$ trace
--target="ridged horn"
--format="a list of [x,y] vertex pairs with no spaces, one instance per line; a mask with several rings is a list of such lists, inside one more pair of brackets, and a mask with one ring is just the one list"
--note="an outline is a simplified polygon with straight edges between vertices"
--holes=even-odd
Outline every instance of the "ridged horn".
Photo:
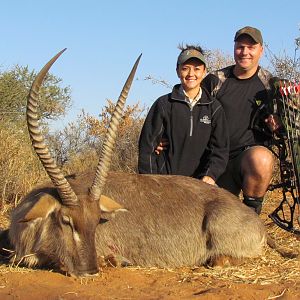
[[76,195],[68,182],[54,160],[51,156],[48,148],[45,143],[45,140],[39,128],[38,112],[39,102],[38,104],[39,91],[45,77],[50,68],[59,57],[66,49],[63,49],[50,60],[42,69],[38,74],[33,82],[28,95],[27,100],[27,108],[26,112],[27,122],[28,129],[32,143],[32,145],[36,153],[47,173],[54,185],[57,189],[60,196],[63,204],[68,205],[76,205],[78,201]]
[[112,155],[116,139],[118,128],[120,122],[127,97],[132,83],[134,76],[142,54],[137,58],[137,59],[126,81],[116,104],[116,106],[111,118],[104,142],[102,148],[101,154],[93,183],[89,191],[91,197],[95,200],[99,200],[108,175],[108,172],[110,167]]

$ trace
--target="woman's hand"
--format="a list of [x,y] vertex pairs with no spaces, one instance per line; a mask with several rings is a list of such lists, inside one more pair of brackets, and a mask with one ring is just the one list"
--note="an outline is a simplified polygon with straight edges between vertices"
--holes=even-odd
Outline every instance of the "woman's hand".
[[203,182],[213,185],[215,185],[215,180],[209,176],[204,176],[202,179]]

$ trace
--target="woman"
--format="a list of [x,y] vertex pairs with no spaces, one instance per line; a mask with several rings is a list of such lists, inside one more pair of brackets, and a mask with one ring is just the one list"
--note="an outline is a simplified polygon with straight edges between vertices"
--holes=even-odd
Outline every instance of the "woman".
[[[208,94],[207,89],[201,88],[201,82],[206,73],[206,63],[203,51],[200,46],[186,45],[181,51],[178,57],[176,71],[181,83],[174,86],[172,92],[166,95],[161,96],[152,106],[146,118],[141,134],[139,142],[139,158],[138,167],[140,173],[163,174],[172,174],[189,176],[199,178],[210,184],[214,184],[217,179],[224,171],[228,160],[228,151],[229,147],[226,121],[223,109],[218,101]],[[159,155],[155,152],[158,145],[164,139],[168,140],[168,147],[166,151],[161,151]]]

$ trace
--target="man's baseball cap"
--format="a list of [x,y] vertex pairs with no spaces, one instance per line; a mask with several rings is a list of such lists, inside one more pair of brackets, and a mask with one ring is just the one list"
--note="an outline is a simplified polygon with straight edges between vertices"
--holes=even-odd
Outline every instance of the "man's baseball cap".
[[204,55],[202,53],[195,49],[189,49],[185,50],[178,56],[177,65],[180,65],[184,63],[188,60],[192,58],[195,58],[199,60],[205,65],[206,65],[206,61]]
[[263,45],[263,39],[260,30],[259,30],[256,28],[248,26],[245,27],[237,31],[235,35],[234,41],[238,41],[236,40],[242,35],[248,35],[257,43],[261,43],[259,44]]

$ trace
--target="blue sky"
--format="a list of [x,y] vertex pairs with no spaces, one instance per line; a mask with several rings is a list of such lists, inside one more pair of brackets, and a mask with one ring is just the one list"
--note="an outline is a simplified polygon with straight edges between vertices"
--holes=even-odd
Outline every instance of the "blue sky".
[[170,92],[167,88],[143,79],[149,75],[159,79],[163,79],[172,84],[178,83],[175,71],[176,60],[179,53],[177,47],[179,43],[192,43],[199,44],[208,49],[219,49],[228,54],[232,54],[234,33],[240,28],[249,25],[261,29],[265,41],[275,54],[286,51],[293,56],[294,50],[294,39],[300,36],[300,0],[291,0],[286,2],[275,0],[271,1],[255,0],[250,1],[224,0],[204,1],[200,0],[180,1],[176,0],[170,1],[157,0],[147,1],[135,1],[57,0],[1,0],[0,34],[1,38],[0,51],[0,70],[6,70],[17,64],[38,70],[57,52],[66,46],[67,50],[51,69],[53,74],[63,79],[64,85],[69,85],[72,90],[73,106],[65,119],[57,121],[55,126],[62,126],[75,118],[82,108],[94,116],[98,115],[107,98],[116,100],[132,65],[139,54],[143,54],[137,74],[128,99],[129,105],[138,102],[149,107],[160,95]]

